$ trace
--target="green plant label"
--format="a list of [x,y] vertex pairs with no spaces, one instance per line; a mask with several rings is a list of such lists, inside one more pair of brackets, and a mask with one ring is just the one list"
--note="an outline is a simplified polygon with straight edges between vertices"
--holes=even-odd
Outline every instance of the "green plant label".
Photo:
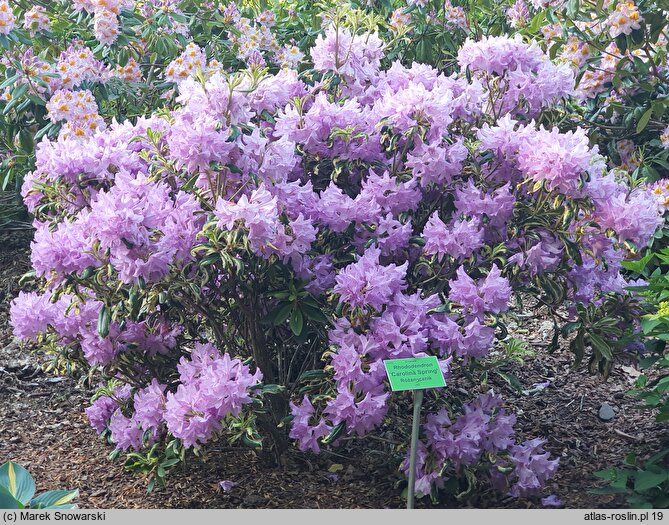
[[437,359],[435,356],[421,358],[411,358],[388,360],[384,360],[384,363],[391,387],[392,391],[414,390],[445,387],[446,383]]

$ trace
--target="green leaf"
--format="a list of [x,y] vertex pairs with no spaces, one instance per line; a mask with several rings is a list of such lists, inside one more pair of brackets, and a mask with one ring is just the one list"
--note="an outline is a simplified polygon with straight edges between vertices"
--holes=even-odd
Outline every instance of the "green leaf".
[[242,442],[247,446],[254,449],[258,449],[262,448],[262,440],[258,439],[251,438],[251,437],[244,434],[242,437]]
[[35,134],[34,139],[35,142],[39,141],[42,137],[50,132],[55,127],[54,123],[49,123],[49,124],[42,128]]
[[290,292],[285,290],[278,290],[280,291],[275,291],[267,293],[268,296],[273,298],[280,299],[286,299],[290,296]]
[[111,313],[109,308],[104,304],[99,314],[97,326],[97,331],[101,338],[105,338],[109,334],[109,330],[111,319]]
[[579,249],[577,244],[573,241],[569,240],[565,238],[562,238],[563,243],[567,254],[577,265],[582,265],[582,257]]
[[643,497],[638,495],[633,495],[635,496],[630,496],[626,499],[632,508],[638,508],[649,509],[653,508],[653,505]]
[[254,391],[258,391],[264,394],[278,394],[284,391],[285,387],[283,385],[271,384],[261,384],[250,387],[250,390]]
[[4,90],[7,87],[12,84],[22,76],[18,73],[8,78],[0,84],[0,90]]
[[588,333],[588,337],[593,348],[596,352],[609,361],[613,359],[613,356],[609,344],[600,336],[596,334],[592,333]]
[[[668,162],[664,160],[659,158],[656,158],[652,160],[652,162],[659,165],[664,168],[664,169],[669,170],[669,164]],[[663,235],[663,231],[664,230],[660,229],[655,233],[660,236],[657,238],[661,238]]]
[[29,87],[30,86],[26,83],[17,86],[11,91],[11,95],[12,99],[18,99],[22,97],[27,91]]
[[608,486],[606,487],[597,488],[589,491],[587,491],[591,494],[609,495],[610,494],[619,494],[629,492],[625,489],[614,487]]
[[290,322],[290,328],[294,335],[298,336],[302,333],[304,321],[304,317],[302,311],[297,307],[293,312]]
[[327,436],[322,439],[322,444],[328,444],[334,442],[338,438],[345,428],[345,422],[341,422],[332,428],[331,432]]
[[33,152],[34,146],[32,135],[27,129],[22,129],[19,133],[19,141],[22,149],[29,154]]
[[63,508],[63,506],[67,504],[75,498],[79,496],[79,490],[51,490],[53,491],[48,491],[38,496],[31,501],[30,507],[34,509],[48,509]]
[[577,321],[578,322],[568,322],[563,325],[561,329],[561,333],[564,338],[565,338],[571,333],[577,330],[581,327],[582,323]]
[[615,481],[618,477],[618,469],[614,469],[610,469],[602,470],[594,472],[593,475],[601,479],[609,481]]
[[307,304],[302,304],[301,307],[305,316],[310,319],[314,321],[320,322],[325,324],[329,324],[331,322],[321,309],[312,306]]
[[303,382],[315,380],[320,380],[328,376],[323,370],[310,370],[302,373],[298,379],[298,382]]
[[638,492],[645,491],[658,486],[668,479],[668,473],[666,472],[659,473],[647,471],[636,472],[634,490]]
[[644,334],[648,334],[656,327],[663,322],[659,319],[654,319],[645,317],[641,319],[640,324],[642,330]]
[[25,507],[22,503],[12,496],[8,489],[1,485],[0,486],[0,509],[21,509]]
[[532,34],[536,33],[544,22],[545,18],[545,12],[542,10],[537,13],[533,18],[529,26],[529,30]]
[[636,466],[637,459],[636,454],[632,453],[630,453],[625,457],[624,462],[624,464],[632,466]]
[[13,98],[10,101],[5,107],[2,113],[4,115],[8,114],[18,103],[21,100],[17,98]]
[[7,488],[10,494],[24,505],[28,504],[35,493],[36,488],[34,480],[27,470],[14,462],[10,461],[0,466],[0,486]]
[[627,483],[631,473],[627,470],[618,470],[618,478],[611,483],[611,487],[626,490],[627,488]]
[[122,67],[126,66],[128,62],[129,58],[128,52],[126,49],[122,49],[119,51],[118,58],[118,65]]
[[281,325],[289,318],[293,308],[293,303],[286,303],[279,308],[272,312],[271,316],[273,325],[277,326]]
[[664,113],[667,106],[665,100],[654,100],[651,105],[653,113],[656,119],[661,119]]
[[575,354],[575,366],[579,365],[583,359],[584,355],[584,339],[583,332],[580,328],[576,336],[570,343],[569,347],[571,351]]
[[164,468],[168,468],[173,466],[180,462],[180,458],[172,458],[164,461],[159,465]]
[[656,463],[662,459],[666,456],[669,455],[669,448],[667,448],[650,457],[646,462],[646,465],[651,465]]
[[496,374],[509,384],[514,390],[519,392],[523,390],[522,385],[519,380],[515,375],[509,373],[498,371],[496,371]]
[[[647,357],[643,357],[639,359],[639,365],[642,370],[647,369],[654,365],[658,360],[658,356],[649,356]],[[642,327],[643,325],[643,320],[642,322]]]
[[562,44],[558,43],[556,43],[552,46],[551,47],[549,51],[549,57],[552,61],[553,60],[555,59],[558,53],[562,48]]
[[636,261],[622,261],[621,264],[624,268],[635,272],[640,273],[644,270],[648,263],[653,259],[654,255],[652,252],[642,258]]
[[637,134],[642,132],[646,127],[649,122],[653,112],[652,108],[649,108],[649,109],[645,111],[639,120],[637,124],[636,131]]
[[657,509],[664,509],[669,508],[669,496],[663,496],[659,497],[655,497],[653,500],[653,507]]

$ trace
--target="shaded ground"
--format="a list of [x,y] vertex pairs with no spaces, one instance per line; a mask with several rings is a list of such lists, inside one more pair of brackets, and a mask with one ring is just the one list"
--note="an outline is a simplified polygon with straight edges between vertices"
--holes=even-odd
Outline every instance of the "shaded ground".
[[[364,443],[349,441],[336,450],[318,456],[289,453],[283,468],[268,467],[250,450],[220,446],[211,448],[208,461],[172,473],[168,487],[146,495],[146,481],[125,471],[121,460],[107,460],[111,447],[99,440],[87,423],[82,410],[92,393],[71,379],[44,375],[39,369],[37,357],[18,351],[8,327],[8,303],[18,292],[18,278],[29,269],[28,235],[19,233],[0,234],[0,464],[9,458],[27,467],[37,480],[38,491],[61,488],[80,488],[78,503],[81,507],[112,508],[184,507],[189,508],[331,508],[352,507],[369,508],[402,507],[402,477],[397,474],[397,463],[391,460],[399,449],[396,444],[402,437],[397,429],[408,427],[408,415],[395,413],[394,420],[407,419],[407,425],[388,426]],[[634,409],[634,403],[622,395],[637,374],[632,367],[617,364],[608,382],[582,371],[571,371],[572,355],[560,349],[555,354],[526,359],[525,365],[513,365],[504,369],[517,375],[525,389],[549,380],[552,386],[534,395],[520,395],[503,382],[492,379],[489,386],[504,394],[509,409],[518,415],[517,431],[520,439],[547,437],[546,449],[562,459],[558,475],[548,484],[546,494],[556,494],[568,508],[589,508],[625,506],[620,497],[587,494],[598,483],[591,472],[619,465],[632,447],[643,456],[654,449],[662,435],[667,439],[667,426],[658,425]],[[521,332],[538,353],[544,354],[553,327],[539,315],[523,320]],[[484,490],[476,498],[458,506],[491,507],[538,507],[538,501],[513,499]],[[612,405],[617,413],[611,422],[602,422],[596,415],[603,401]],[[217,488],[220,480],[232,480],[238,484],[228,493]],[[464,388],[465,384],[451,384],[448,388]],[[418,506],[430,505],[423,499]]]

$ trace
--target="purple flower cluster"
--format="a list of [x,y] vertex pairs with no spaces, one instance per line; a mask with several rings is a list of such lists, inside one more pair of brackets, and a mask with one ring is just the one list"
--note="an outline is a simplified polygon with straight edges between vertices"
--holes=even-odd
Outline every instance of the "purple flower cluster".
[[393,296],[405,287],[405,275],[407,263],[399,267],[394,264],[384,266],[379,263],[380,249],[369,248],[358,261],[349,265],[338,273],[333,291],[340,295],[340,300],[355,308],[361,308],[368,305],[377,310],[388,304]]
[[320,448],[318,440],[328,435],[331,431],[331,427],[321,420],[317,425],[310,425],[309,421],[316,411],[306,395],[304,397],[301,405],[296,405],[291,401],[290,406],[293,419],[289,436],[291,438],[297,440],[298,447],[303,451],[310,450],[316,453],[320,452]]
[[458,62],[461,67],[467,68],[480,75],[495,75],[499,81],[491,83],[500,91],[489,93],[491,105],[496,113],[522,114],[532,116],[543,108],[550,106],[573,94],[574,90],[574,75],[570,67],[566,64],[557,65],[551,62],[535,41],[527,45],[519,34],[512,38],[505,36],[489,36],[476,41],[468,39],[458,52]]
[[120,403],[128,399],[130,395],[131,389],[127,384],[119,387],[115,388],[112,395],[100,395],[85,411],[91,425],[98,433],[102,433],[108,426],[111,416],[116,412],[119,407]]
[[[560,459],[549,459],[549,454],[542,449],[543,440],[537,439],[518,444],[513,439],[516,417],[501,408],[502,399],[486,393],[474,401],[463,406],[463,412],[453,422],[446,409],[428,415],[424,428],[426,441],[420,443],[417,465],[416,493],[430,494],[432,486],[441,487],[451,469],[457,471],[461,467],[479,463],[486,454],[496,457],[494,467],[510,466],[514,468],[506,475],[495,467],[490,471],[493,485],[515,497],[537,494],[546,481],[555,474]],[[451,466],[443,475],[441,471],[446,461]],[[408,472],[408,460],[404,460],[403,469]]]
[[241,225],[248,230],[248,238],[252,249],[257,255],[268,257],[272,254],[276,254],[286,261],[309,250],[312,242],[316,239],[316,230],[310,221],[306,220],[301,213],[286,225],[282,224],[279,220],[279,212],[277,202],[277,197],[272,195],[262,184],[258,189],[254,190],[249,199],[244,194],[236,203],[220,200],[217,205],[215,214],[218,219],[218,227],[223,229],[232,230]]
[[461,260],[469,256],[484,245],[483,232],[479,225],[478,218],[471,221],[465,221],[459,220],[454,222],[450,228],[439,218],[436,211],[428,221],[423,232],[426,241],[425,248],[425,253],[429,255],[437,255],[439,262],[446,256],[454,257],[457,260]]
[[174,198],[167,184],[151,182],[143,173],[132,174],[122,171],[115,175],[115,184],[111,189],[99,191],[90,203],[90,207],[81,210],[72,220],[58,223],[56,229],[52,231],[47,223],[37,223],[37,231],[32,246],[32,261],[38,275],[47,276],[54,274],[59,277],[107,262],[117,271],[121,281],[129,283],[141,277],[148,281],[160,279],[168,272],[172,264],[189,260],[191,249],[204,222],[198,202],[190,195],[180,194]]
[[311,56],[315,69],[319,71],[333,71],[347,79],[351,83],[361,84],[371,79],[378,74],[385,45],[376,33],[364,35],[353,35],[347,28],[329,26],[322,35],[317,38],[311,51]]
[[144,435],[146,431],[152,431],[149,435],[149,443],[153,443],[160,433],[161,414],[164,409],[164,395],[165,385],[160,385],[155,378],[148,387],[135,393],[134,398],[135,413],[130,417],[125,415],[129,401],[133,397],[129,385],[125,385],[115,388],[111,396],[107,395],[100,395],[85,411],[91,425],[99,434],[109,429],[111,439],[118,450],[127,450],[132,449],[138,451],[144,447]]
[[663,224],[662,211],[661,205],[647,186],[637,188],[631,191],[623,184],[615,182],[612,175],[608,175],[592,182],[593,189],[599,186],[601,187],[593,197],[596,207],[595,213],[599,224],[604,228],[615,232],[619,241],[631,241],[638,246],[645,246],[650,240],[655,230]]
[[121,352],[132,351],[151,356],[158,353],[165,354],[177,346],[176,337],[183,329],[178,325],[169,326],[159,317],[151,323],[145,321],[126,323],[123,330],[117,322],[110,322],[109,335],[103,338],[98,334],[97,323],[103,304],[92,298],[84,301],[79,297],[64,293],[55,302],[50,291],[43,294],[21,292],[10,304],[10,317],[15,336],[20,339],[34,339],[38,336],[50,333],[60,346],[79,345],[84,356],[91,365],[107,365]]
[[[339,319],[334,329],[330,331],[330,341],[336,350],[332,352],[330,360],[337,387],[336,395],[326,403],[315,426],[308,424],[311,418],[316,418],[316,410],[306,397],[301,406],[291,406],[293,415],[299,422],[294,425],[290,435],[302,446],[318,451],[317,434],[328,432],[337,424],[343,423],[349,434],[364,435],[381,424],[388,408],[388,401],[390,394],[386,391],[384,359],[426,356],[430,345],[439,345],[438,341],[451,341],[462,336],[456,327],[455,334],[444,335],[443,325],[452,320],[433,317],[428,312],[440,303],[436,295],[426,300],[417,295],[406,295],[398,288],[392,296],[384,300],[383,312],[372,317],[365,331],[355,330],[348,319]],[[451,357],[439,360],[444,374],[449,372]],[[374,260],[379,255],[376,250]]]
[[478,219],[487,223],[488,227],[485,232],[487,237],[493,236],[496,231],[501,232],[512,218],[516,198],[510,190],[511,186],[508,182],[489,193],[481,191],[470,181],[456,189],[454,203],[457,212],[465,216]]
[[[186,447],[196,446],[206,443],[220,428],[223,420],[227,415],[238,416],[243,406],[252,401],[250,389],[263,379],[259,370],[252,374],[247,366],[225,354],[221,354],[213,345],[196,343],[189,359],[182,358],[178,366],[180,383],[174,392],[168,392],[167,387],[154,378],[148,386],[133,392],[127,384],[115,391],[113,396],[102,395],[85,411],[91,424],[98,433],[108,429],[117,448],[124,450],[131,449],[140,450],[143,446],[143,435],[150,430],[150,440],[154,440],[166,430],[176,437],[181,439]],[[129,410],[133,413],[129,418],[126,414]]]
[[531,134],[531,139],[521,143],[517,158],[518,166],[522,173],[537,182],[544,183],[549,190],[557,190],[564,194],[573,195],[580,189],[581,175],[589,170],[591,161],[597,150],[591,150],[588,139],[584,131],[579,129],[575,132],[560,133],[556,127],[550,131],[541,129]]
[[221,427],[222,420],[228,415],[238,416],[243,405],[252,402],[249,388],[259,383],[262,379],[262,374],[259,369],[252,374],[247,366],[237,359],[232,359],[227,353],[222,355],[212,344],[196,344],[189,360],[182,358],[178,366],[181,383],[175,391],[167,394],[164,412],[162,416],[170,433],[174,436],[181,439],[186,447],[196,446],[206,443]]
[[[388,274],[377,274],[379,266],[379,250],[368,249],[360,260],[340,272],[333,290],[353,307],[371,305],[378,313],[369,320],[366,330],[354,329],[350,320],[340,319],[330,334],[330,341],[337,348],[331,355],[331,362],[337,387],[337,395],[325,404],[320,421],[315,426],[307,424],[316,411],[307,398],[300,407],[292,406],[293,416],[302,418],[290,435],[303,447],[317,451],[317,433],[324,433],[335,425],[344,422],[349,433],[365,434],[382,422],[388,408],[383,359],[389,359],[426,356],[431,349],[445,358],[440,361],[444,373],[448,373],[453,356],[468,358],[480,358],[486,355],[492,344],[495,330],[484,325],[477,316],[485,311],[497,313],[506,310],[511,291],[509,285],[495,266],[479,287],[470,279],[473,293],[454,294],[462,298],[464,319],[462,326],[446,314],[429,315],[430,310],[441,304],[436,294],[424,300],[419,294],[409,295],[403,293],[405,268],[391,264],[385,267]],[[351,302],[359,296],[361,303]]]
[[464,313],[481,319],[485,312],[500,313],[508,310],[512,290],[507,279],[501,276],[501,271],[494,263],[489,273],[483,280],[475,281],[467,274],[462,266],[458,267],[457,278],[450,282],[449,300],[462,306]]
[[528,275],[531,277],[556,269],[561,259],[563,251],[563,247],[554,240],[542,240],[524,251],[517,253],[509,258],[509,263],[516,264],[527,271]]
[[[485,125],[478,133],[483,148],[493,151],[508,168],[508,176],[516,179],[527,178],[540,185],[544,184],[547,189],[576,197],[583,195],[584,184],[588,174],[600,172],[602,165],[597,149],[589,147],[589,140],[581,128],[574,132],[561,133],[556,127],[549,131],[542,127],[537,130],[533,125],[516,126],[517,122],[507,116],[492,127]],[[535,186],[529,186],[528,191],[536,191]]]

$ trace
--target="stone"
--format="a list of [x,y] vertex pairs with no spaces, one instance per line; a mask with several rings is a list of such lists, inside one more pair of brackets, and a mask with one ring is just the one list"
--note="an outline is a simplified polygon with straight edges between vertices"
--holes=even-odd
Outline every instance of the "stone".
[[612,420],[615,416],[615,412],[612,406],[607,403],[603,403],[599,408],[598,417],[603,421],[608,421]]
[[543,332],[552,331],[554,328],[554,324],[552,321],[548,320],[542,322],[539,328],[539,331]]
[[252,494],[248,494],[244,500],[244,504],[251,507],[255,507],[266,503],[268,499],[260,495]]

